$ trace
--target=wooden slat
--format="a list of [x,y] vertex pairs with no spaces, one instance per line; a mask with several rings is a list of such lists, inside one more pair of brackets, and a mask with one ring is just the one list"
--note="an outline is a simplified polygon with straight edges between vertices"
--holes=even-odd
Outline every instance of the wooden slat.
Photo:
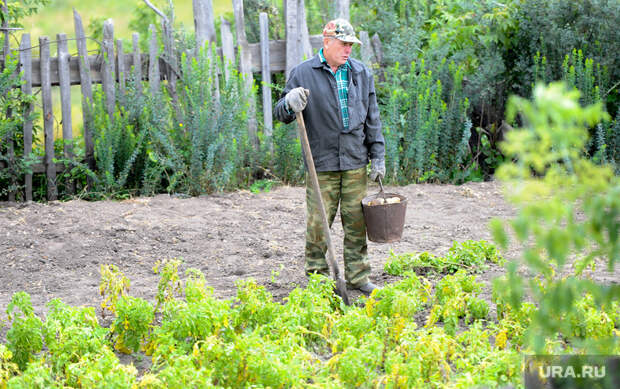
[[286,2],[285,27],[286,35],[286,48],[285,52],[286,58],[286,64],[285,77],[288,81],[291,69],[298,64],[300,58],[299,49],[298,20],[297,14],[298,10],[297,8],[298,0],[285,0]]
[[[85,159],[90,170],[95,171],[96,167],[94,155],[93,130],[94,126],[93,115],[93,106],[92,83],[90,71],[90,61],[88,55],[86,43],[86,36],[84,31],[81,17],[74,8],[74,22],[76,38],[76,42],[78,51],[78,61],[79,74],[82,96],[83,126],[83,134],[85,145]],[[87,178],[87,185],[92,188],[93,184],[92,180],[89,175]]]
[[210,73],[214,79],[213,88],[215,100],[219,103],[220,99],[220,84],[219,80],[220,76],[219,74],[220,72],[217,65],[217,57],[216,59],[217,53],[216,42],[209,42],[207,48],[208,52],[208,56],[210,63]]
[[236,60],[235,59],[235,50],[233,41],[233,37],[230,24],[227,20],[221,17],[221,24],[220,31],[221,29],[222,50],[222,54],[224,69],[225,79],[228,80],[230,76],[229,68],[230,64],[234,64]]
[[272,133],[273,125],[272,112],[271,81],[269,43],[268,15],[264,12],[259,14],[260,32],[261,55],[262,69],[262,93],[264,129],[265,134],[269,140],[269,148],[272,153],[273,151]]
[[[57,49],[58,55],[58,74],[60,85],[61,106],[63,137],[63,146],[64,156],[70,160],[74,159],[73,146],[73,137],[71,99],[71,90],[69,64],[70,56],[68,49],[67,39],[66,34],[57,34],[57,39],[58,45]],[[67,194],[72,195],[75,193],[75,181],[67,177],[65,188]]]
[[[23,82],[21,86],[21,91],[26,95],[32,95],[32,55],[30,34],[26,33],[22,35],[20,46],[20,70],[22,74],[22,78]],[[30,155],[32,151],[33,135],[33,121],[28,119],[33,111],[33,104],[28,104],[24,109],[24,118],[26,118],[23,125],[24,151],[24,156],[26,157]],[[32,201],[32,174],[25,174],[25,197],[26,201]]]
[[[285,71],[286,67],[286,56],[285,54],[286,40],[272,40],[269,44],[271,53],[270,57],[272,73]],[[88,74],[92,84],[97,84],[102,82],[101,72],[98,69],[101,59],[98,55],[87,56],[88,60]],[[69,59],[70,81],[71,85],[81,85],[80,61],[78,57],[74,56]],[[252,59],[251,68],[252,73],[261,73],[260,43],[247,44]],[[60,82],[58,78],[58,58],[55,56],[50,58],[50,81],[52,86],[59,86]],[[41,86],[40,79],[40,58],[32,58],[32,86],[35,88]],[[313,55],[322,45],[322,37],[319,35],[310,36],[310,41]],[[145,67],[148,63],[148,54],[144,53],[140,55],[142,69],[142,79],[145,80]],[[125,55],[125,69],[130,69],[136,62],[134,56]],[[231,54],[227,54],[227,58],[233,58],[232,63],[234,63],[236,48],[231,44],[229,47]],[[219,46],[216,50],[220,56],[224,50],[220,47]],[[225,23],[223,23],[221,30],[226,30]],[[232,34],[229,34],[230,42],[232,43]],[[161,59],[158,66],[162,66]],[[2,56],[0,56],[0,61],[3,61]],[[228,25],[230,32],[230,25]]]
[[377,33],[375,33],[371,39],[375,57],[378,64],[383,64],[383,54],[382,45],[379,37]]
[[300,50],[301,60],[308,59],[313,55],[312,47],[310,43],[305,8],[305,0],[298,0],[298,26],[299,30],[298,32],[300,39]]
[[71,100],[71,91],[69,65],[69,60],[70,56],[68,50],[67,38],[66,34],[62,33],[57,35],[57,41],[58,45],[57,49],[58,55],[58,74],[60,85],[61,108],[62,118],[63,139],[65,140],[64,145],[64,156],[69,159],[73,158],[72,142],[72,123]]
[[350,0],[336,0],[336,6],[335,10],[336,12],[335,17],[344,19],[348,21],[350,16],[349,10],[350,6]]
[[139,43],[139,33],[133,33],[132,36],[133,56],[132,57],[133,61],[132,65],[133,78],[136,90],[137,90],[138,94],[142,94],[142,64]]
[[250,51],[248,48],[248,44],[245,31],[243,0],[233,0],[233,10],[235,18],[236,37],[237,41],[236,47],[241,47],[241,55],[239,63],[240,66],[239,71],[246,76],[247,74],[246,83],[249,87],[253,84],[252,68],[252,56]]
[[149,30],[151,35],[150,39],[149,48],[149,69],[148,73],[150,90],[153,95],[158,94],[160,86],[160,75],[158,55],[158,50],[159,46],[158,44],[156,30],[154,25],[150,25]]
[[[381,67],[383,63],[383,53],[382,46],[381,42],[377,33],[375,33],[371,39],[372,44],[374,53],[374,57],[377,64]],[[385,81],[385,74],[381,71],[376,71],[375,74],[379,82]]]
[[196,47],[199,49],[203,48],[206,42],[216,42],[216,36],[212,0],[193,0],[194,21],[195,27]]
[[47,199],[52,201],[57,199],[56,172],[55,165],[53,161],[54,157],[54,120],[52,102],[51,84],[49,80],[50,76],[50,55],[49,38],[43,35],[39,40],[41,63],[41,68],[40,66],[42,84],[41,89],[43,114],[45,149],[45,157],[44,162],[46,167],[47,189]]
[[[286,71],[287,66],[286,63],[287,56],[286,51],[286,40],[277,40],[269,42],[270,50],[270,64],[271,72],[273,73]],[[313,55],[322,47],[322,35],[315,35],[310,37],[310,41]],[[249,44],[249,50],[251,51],[253,58],[260,58],[260,43],[255,44]],[[256,73],[261,71],[260,63],[255,63],[253,60],[252,68],[252,72]]]
[[[72,160],[74,157],[73,148],[73,137],[71,99],[71,90],[69,64],[70,55],[69,54],[66,34],[62,33],[57,35],[58,71],[58,76],[60,84],[61,109],[62,119],[63,145],[63,150],[65,158]],[[75,182],[68,177],[66,181],[65,189],[67,194],[72,195],[75,193]]]
[[106,111],[112,120],[114,115],[115,107],[115,91],[116,81],[114,69],[115,67],[114,44],[114,34],[113,21],[109,19],[104,22],[103,31],[102,52],[103,56],[102,71],[102,85],[105,101]]
[[[5,56],[2,69],[6,68],[6,59],[8,58],[10,51],[10,31],[7,17],[2,17],[2,27],[4,32],[3,51],[4,56]],[[6,150],[9,164],[14,165],[15,161],[15,153],[14,146],[15,135],[11,130],[5,139],[0,139],[6,146]],[[15,201],[16,197],[16,191],[12,188],[8,194],[8,201]],[[8,9],[7,0],[3,0],[2,5],[2,9],[3,15],[8,15]],[[15,174],[11,174],[10,177],[11,187],[16,187],[17,185]],[[6,117],[11,117],[12,113],[11,108],[7,108]],[[0,146],[0,152],[1,150],[1,144]]]
[[123,99],[126,94],[126,74],[127,76],[125,56],[123,47],[123,43],[121,39],[116,40],[116,47],[117,57],[116,55],[117,73],[116,71],[119,90],[120,95]]
[[233,0],[233,11],[235,16],[235,20],[237,37],[237,46],[241,49],[240,64],[240,71],[244,78],[246,89],[248,92],[249,105],[248,112],[248,133],[250,141],[258,151],[259,148],[258,125],[256,115],[256,103],[253,95],[248,91],[251,91],[254,83],[252,69],[252,54],[249,48],[245,32],[243,4],[243,0]]
[[371,66],[373,54],[373,51],[367,31],[360,31],[359,38],[362,43],[360,50],[361,52],[361,61],[367,65],[367,66]]
[[[30,164],[30,168],[33,174],[44,174],[46,171],[46,166],[44,162],[39,162],[31,165]],[[59,173],[66,169],[65,164],[61,162],[54,163],[56,172]],[[0,161],[0,169],[3,169],[7,167],[6,161]],[[43,161],[45,157],[42,157],[35,160]],[[26,201],[32,201],[32,197],[31,199]]]

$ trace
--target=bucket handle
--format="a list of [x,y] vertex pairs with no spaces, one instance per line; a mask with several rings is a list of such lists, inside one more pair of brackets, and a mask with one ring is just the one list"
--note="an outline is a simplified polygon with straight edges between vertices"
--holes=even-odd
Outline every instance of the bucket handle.
[[378,192],[375,196],[375,197],[379,197],[379,195],[382,195],[383,199],[386,200],[386,195],[384,191],[384,188],[382,182],[381,176],[378,176],[379,180],[380,192]]

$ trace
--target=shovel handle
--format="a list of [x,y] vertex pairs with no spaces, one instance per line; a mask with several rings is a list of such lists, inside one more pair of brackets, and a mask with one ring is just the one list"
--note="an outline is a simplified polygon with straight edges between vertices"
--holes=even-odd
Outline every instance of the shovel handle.
[[341,273],[335,258],[333,245],[331,240],[330,229],[325,208],[321,194],[318,178],[315,167],[308,139],[304,120],[300,111],[295,113],[298,126],[298,131],[304,154],[306,164],[309,174],[316,201],[319,206],[323,227],[328,249],[328,260],[334,272],[334,278],[338,280],[342,279],[342,273]]

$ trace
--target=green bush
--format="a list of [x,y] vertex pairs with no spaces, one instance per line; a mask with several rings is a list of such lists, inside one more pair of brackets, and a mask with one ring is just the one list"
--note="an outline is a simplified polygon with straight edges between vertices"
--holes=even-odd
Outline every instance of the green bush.
[[411,182],[436,181],[461,181],[467,176],[464,172],[469,154],[468,142],[470,135],[471,123],[468,117],[469,102],[462,92],[463,68],[452,63],[448,64],[443,61],[441,70],[447,70],[451,76],[447,89],[438,77],[438,73],[426,69],[425,61],[419,63],[413,62],[407,74],[402,70],[399,64],[390,69],[390,94],[385,105],[388,113],[383,119],[386,138],[386,177],[398,183],[405,184]]
[[6,335],[8,349],[13,355],[12,361],[16,363],[21,370],[25,370],[29,362],[33,359],[35,354],[40,352],[43,346],[42,327],[42,322],[34,313],[30,297],[26,292],[18,292],[13,295],[7,307],[6,311],[9,321],[11,321],[11,327]]
[[[507,247],[508,237],[505,229],[508,225],[523,248],[523,256],[520,261],[509,263],[507,279],[498,281],[501,299],[511,304],[515,311],[519,310],[526,288],[538,307],[527,333],[528,345],[536,352],[540,352],[559,334],[573,344],[591,352],[607,352],[617,346],[617,338],[601,330],[596,338],[581,339],[581,332],[576,332],[569,320],[564,320],[580,310],[579,298],[590,293],[597,307],[608,306],[620,300],[620,289],[616,286],[603,285],[581,276],[584,269],[594,265],[596,259],[603,259],[611,273],[620,259],[620,220],[620,181],[608,164],[599,166],[584,157],[583,150],[588,138],[587,127],[610,118],[602,109],[602,102],[582,108],[579,104],[579,92],[557,82],[548,87],[536,86],[533,102],[516,97],[511,100],[507,116],[513,119],[519,112],[525,124],[524,128],[510,132],[502,150],[512,159],[501,167],[497,174],[510,187],[508,198],[519,207],[517,216],[508,223],[496,221],[492,224],[495,239],[503,247]],[[525,265],[533,276],[525,277],[516,272],[519,264]]]
[[[610,72],[610,80],[620,80],[620,58],[618,47],[620,40],[620,30],[614,26],[620,25],[620,9],[616,1],[602,0],[577,0],[573,1],[551,0],[528,0],[521,2],[514,17],[519,26],[511,40],[513,48],[510,53],[510,66],[514,66],[515,92],[522,96],[529,96],[529,85],[537,80],[533,77],[532,59],[538,51],[546,55],[548,70],[552,80],[559,80],[566,54],[575,49],[582,50],[583,56],[589,58]],[[616,90],[614,100],[616,108],[618,103],[618,91]],[[615,108],[608,107],[611,112],[615,112]]]
[[[21,81],[17,76],[18,62],[17,57],[12,54],[6,59],[6,65],[0,73],[0,166],[4,164],[9,168],[0,168],[0,199],[7,199],[9,192],[17,192],[17,199],[20,200],[20,190],[23,186],[22,179],[23,174],[32,172],[31,166],[35,163],[34,155],[24,155],[23,125],[26,120],[34,120],[36,114],[26,114],[26,107],[34,102],[34,97],[23,94],[20,89]],[[37,128],[35,128],[32,139],[36,141]]]

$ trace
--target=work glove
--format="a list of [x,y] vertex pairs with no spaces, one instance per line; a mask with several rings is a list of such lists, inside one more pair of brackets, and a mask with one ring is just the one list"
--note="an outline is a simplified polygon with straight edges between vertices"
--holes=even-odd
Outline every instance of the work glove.
[[294,112],[299,112],[303,111],[306,106],[307,102],[307,98],[311,92],[309,90],[302,87],[297,87],[288,92],[285,97],[285,101],[290,110]]
[[377,181],[377,182],[385,176],[385,170],[386,172],[385,164],[385,160],[383,159],[374,159],[371,161],[371,165],[370,178],[372,181]]

